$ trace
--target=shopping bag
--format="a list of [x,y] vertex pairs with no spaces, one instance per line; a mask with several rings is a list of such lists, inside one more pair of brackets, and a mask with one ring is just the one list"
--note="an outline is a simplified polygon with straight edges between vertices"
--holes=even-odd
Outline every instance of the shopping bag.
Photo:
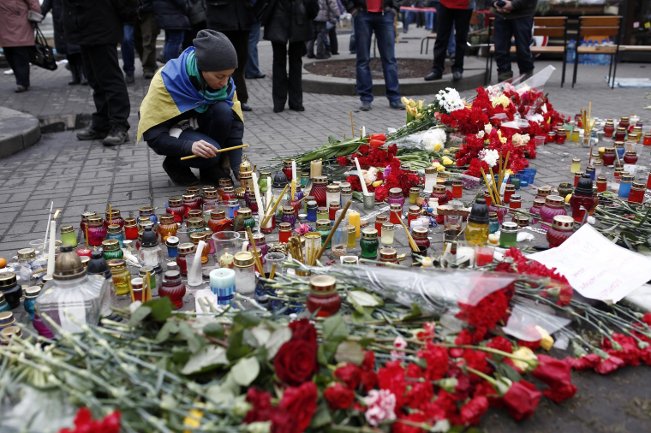
[[55,59],[53,49],[48,45],[47,41],[39,27],[35,24],[35,48],[32,52],[30,62],[35,65],[50,70],[57,70],[57,64]]

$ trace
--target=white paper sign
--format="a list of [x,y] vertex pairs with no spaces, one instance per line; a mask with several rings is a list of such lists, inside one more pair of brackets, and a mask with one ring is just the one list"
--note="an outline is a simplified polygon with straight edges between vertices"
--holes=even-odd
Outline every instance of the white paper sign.
[[567,278],[573,288],[585,297],[610,302],[617,302],[644,284],[651,279],[651,260],[642,255],[616,245],[589,225],[585,224],[560,246],[527,256],[544,264],[549,267],[554,267]]

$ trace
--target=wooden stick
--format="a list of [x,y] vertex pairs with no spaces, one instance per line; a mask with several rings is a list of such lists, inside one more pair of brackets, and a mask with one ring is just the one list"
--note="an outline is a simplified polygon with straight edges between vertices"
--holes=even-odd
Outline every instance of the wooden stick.
[[488,178],[483,169],[483,167],[480,167],[481,175],[482,173],[483,178],[492,201],[497,205],[498,204],[494,196],[494,192],[489,183]]
[[499,176],[499,187],[501,190],[501,187],[505,177],[506,170],[508,170],[508,163],[510,155],[510,151],[508,151],[504,163],[502,166],[500,170],[501,170]]
[[352,203],[349,199],[343,208],[341,213],[335,222],[326,239],[321,248],[314,259],[314,263],[315,262],[320,259],[320,258],[325,251],[326,250],[326,246],[330,243],[333,236],[339,225],[344,218],[348,210]]
[[275,276],[276,270],[276,265],[274,264],[272,264],[269,276],[269,279],[273,280]]
[[[249,145],[247,144],[241,144],[243,145],[239,145],[215,150],[215,153],[219,153],[230,152],[228,151],[249,147]],[[193,159],[199,157],[198,155],[192,155],[181,157],[180,160],[183,161]]]
[[257,248],[254,240],[252,231],[250,227],[247,227],[246,230],[249,242],[251,244],[252,248],[252,252],[257,269],[258,268],[260,275],[263,275],[264,273],[261,260],[260,259],[259,252]]
[[420,252],[420,250],[418,246],[411,235],[408,228],[402,219],[402,214],[401,216],[399,211],[394,211],[394,213],[398,215],[398,219],[404,230],[411,248],[413,252]]
[[349,111],[350,124],[351,124],[352,137],[354,140],[355,136],[355,130],[353,118],[353,114],[352,111]]
[[143,303],[148,301],[151,300],[152,296],[150,281],[151,276],[149,271],[147,271],[145,276],[145,280],[143,283]]
[[491,185],[494,190],[496,201],[497,199],[497,204],[501,204],[501,196],[498,189],[496,185],[495,178],[491,167],[489,167],[489,171],[491,182],[492,180]]
[[278,206],[282,200],[287,191],[288,187],[289,189],[289,184],[286,184],[275,203],[274,204],[271,209],[264,217],[261,223],[260,224],[261,227],[265,227],[272,215],[275,213]]

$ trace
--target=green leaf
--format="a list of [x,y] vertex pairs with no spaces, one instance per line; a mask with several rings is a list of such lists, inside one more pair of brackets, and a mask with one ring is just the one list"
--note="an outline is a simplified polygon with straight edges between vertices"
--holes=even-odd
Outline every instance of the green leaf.
[[422,316],[422,311],[419,305],[415,303],[411,305],[411,309],[409,313],[402,318],[402,321],[408,321],[418,319]]
[[[318,353],[318,357],[320,364],[326,366],[330,364],[336,352],[338,345],[339,345],[337,341],[327,341],[319,345],[319,352],[323,351],[322,352],[322,356]],[[323,362],[320,360],[322,359],[326,360]]]
[[245,356],[250,353],[253,349],[249,346],[245,345],[243,338],[244,331],[241,328],[240,330],[232,332],[229,338],[229,342],[227,350],[227,356],[230,361],[234,361]]
[[169,298],[165,297],[160,298],[151,300],[143,305],[147,306],[151,308],[151,315],[154,320],[160,322],[167,320],[172,314],[172,304]]
[[327,318],[323,323],[323,337],[325,341],[341,341],[346,338],[348,334],[348,330],[346,325],[341,315],[337,315]]
[[169,320],[163,326],[158,333],[155,340],[158,344],[164,342],[169,338],[171,334],[176,334],[178,331],[178,325],[175,321]]
[[332,422],[332,418],[329,411],[326,403],[322,402],[318,407],[316,412],[313,417],[310,424],[311,429],[319,429],[331,423]]
[[264,346],[268,352],[268,360],[271,360],[275,356],[279,349],[283,344],[291,339],[291,329],[287,327],[281,327],[273,332],[269,338],[264,344]]
[[374,295],[361,290],[353,290],[348,292],[347,298],[351,303],[357,310],[365,308],[374,308],[383,305],[383,303],[381,299]]
[[242,386],[248,386],[256,379],[258,375],[260,370],[260,366],[258,360],[254,357],[241,358],[236,365],[231,369],[231,374],[236,383]]
[[226,353],[224,348],[217,346],[211,346],[203,349],[192,356],[190,358],[180,372],[187,375],[208,371],[213,369],[221,365],[227,365],[228,361],[226,357]]
[[216,322],[211,322],[204,326],[203,331],[204,335],[215,338],[222,338],[225,334],[223,326],[220,323]]
[[504,377],[514,382],[521,380],[521,375],[512,367],[502,362],[491,362],[495,368],[497,375]]
[[335,361],[342,363],[349,362],[360,366],[364,359],[364,351],[361,345],[356,342],[344,341],[338,345],[335,355]]
[[190,325],[186,322],[180,322],[178,327],[179,333],[186,341],[188,345],[189,350],[193,353],[195,353],[201,348],[203,344],[201,340],[194,331]]
[[243,312],[236,315],[233,319],[234,324],[240,325],[244,328],[250,328],[255,326],[260,323],[260,318],[252,313],[247,312]]
[[141,322],[151,313],[152,309],[147,306],[143,305],[139,307],[132,313],[132,314],[129,321],[129,325],[133,326]]

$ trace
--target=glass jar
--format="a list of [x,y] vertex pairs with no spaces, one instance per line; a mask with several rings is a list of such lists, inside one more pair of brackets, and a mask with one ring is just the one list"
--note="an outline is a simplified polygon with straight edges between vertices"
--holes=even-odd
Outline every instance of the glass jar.
[[124,239],[124,235],[123,228],[115,224],[108,225],[106,239],[109,240],[116,240],[120,248],[123,246]]
[[501,224],[499,243],[500,247],[504,248],[508,248],[517,246],[517,234],[519,229],[517,224],[513,222],[505,222]]
[[489,218],[488,229],[489,235],[498,232],[500,229],[500,221],[499,223],[497,212],[491,211],[488,214]]
[[646,184],[639,182],[633,182],[631,188],[628,198],[628,203],[636,203],[640,204],[644,201],[646,189]]
[[285,244],[289,242],[289,238],[291,237],[292,228],[290,224],[285,222],[281,222],[278,226],[279,228],[278,237],[278,241],[281,243]]
[[489,223],[488,208],[483,198],[477,198],[471,209],[465,231],[466,242],[471,246],[481,246],[486,245],[489,233],[488,226]]
[[159,291],[159,297],[167,297],[171,302],[175,310],[183,308],[183,298],[186,292],[186,288],[182,280],[180,271],[175,270],[169,270],[164,273],[163,281]]
[[552,225],[546,233],[546,237],[550,248],[556,247],[560,245],[573,234],[574,223],[574,219],[571,217],[563,215],[558,215],[554,217]]
[[17,308],[20,304],[20,300],[22,295],[22,291],[21,287],[17,282],[16,274],[13,272],[5,272],[0,274],[0,291],[4,296],[4,298],[11,309]]
[[379,250],[379,261],[383,263],[399,264],[397,250],[393,248],[388,247],[384,247]]
[[184,216],[186,216],[190,210],[201,210],[201,199],[198,195],[192,194],[182,194],[182,200],[184,211]]
[[[254,240],[257,252],[260,256],[263,265],[264,264],[264,260],[269,251],[269,245],[267,244],[265,235],[263,233],[259,233],[255,232],[257,233],[253,233],[253,240]],[[251,251],[253,248],[251,244],[249,244],[248,249]]]
[[10,311],[10,307],[9,305],[6,301],[3,293],[1,291],[0,294],[0,312]]
[[317,220],[324,219],[329,219],[329,213],[328,208],[324,206],[322,208],[321,206],[317,208]]
[[208,242],[209,232],[194,232],[189,235],[191,241],[195,246],[195,252],[198,247],[200,240],[205,242],[204,248],[202,249],[201,256],[200,260],[202,265],[208,263],[210,252],[210,248]]
[[348,210],[347,214],[348,216],[348,224],[351,225],[355,226],[356,234],[356,238],[359,239],[361,235],[361,216],[359,212],[354,210]]
[[374,225],[376,230],[378,231],[378,235],[381,236],[382,231],[382,227],[384,223],[388,222],[389,218],[390,217],[386,214],[380,214],[376,216]]
[[390,188],[388,195],[387,202],[390,205],[395,204],[399,204],[401,208],[404,206],[405,200],[403,193],[402,188],[394,187],[396,188]]
[[625,151],[626,151],[623,141],[615,141],[614,146],[618,158],[621,160],[623,159]]
[[561,215],[568,215],[564,207],[564,200],[561,196],[555,195],[548,195],[545,200],[545,204],[541,208],[540,215],[542,222],[547,223],[542,225],[541,227],[545,232],[553,221],[554,216]]
[[289,224],[292,229],[295,227],[296,221],[296,215],[293,206],[283,206],[282,211],[282,215],[281,222],[284,222]]
[[[321,248],[323,239],[320,232],[309,232],[304,235],[305,244],[303,254],[304,258],[304,262],[309,265],[313,263],[316,259],[316,257]],[[333,240],[334,242],[334,235]]]
[[348,235],[347,242],[347,249],[350,250],[354,249],[356,247],[357,241],[356,230],[356,226],[348,223],[347,228]]
[[610,138],[613,136],[615,129],[614,123],[613,119],[607,119],[604,126],[603,130],[604,134],[604,137]]
[[162,267],[144,266],[140,268],[138,273],[140,277],[150,290],[150,295],[159,295],[160,286],[162,285],[161,272],[162,274]]
[[335,314],[339,311],[341,304],[341,299],[336,289],[336,279],[328,275],[317,275],[310,277],[309,283],[310,287],[310,291],[307,297],[306,307],[309,312],[319,317],[329,317]]
[[414,227],[411,233],[413,239],[418,247],[419,251],[418,253],[412,250],[412,259],[416,256],[424,257],[427,256],[428,250],[430,246],[430,241],[428,237],[428,229],[425,227]]
[[336,220],[335,219],[336,212],[340,209],[340,202],[338,201],[334,201],[330,203],[328,208],[329,210],[329,219],[332,221]]
[[624,153],[624,155],[623,160],[625,164],[629,164],[633,165],[637,163],[638,159],[637,153],[634,151],[628,151]]
[[632,187],[633,177],[632,175],[628,174],[623,174],[621,177],[618,193],[619,198],[628,198]]
[[614,139],[616,141],[624,141],[626,137],[626,130],[625,128],[617,127],[615,132]]
[[247,208],[240,208],[237,213],[233,221],[233,231],[246,231],[247,228],[251,228],[253,230],[255,227],[255,221],[253,217],[251,209]]
[[463,194],[463,184],[461,180],[456,180],[456,179],[452,181],[452,187],[451,191],[453,199],[454,198],[462,198]]
[[576,222],[582,223],[587,213],[591,215],[593,214],[598,202],[593,190],[593,184],[588,176],[584,176],[579,181],[570,200],[570,205],[572,213],[572,216]]
[[603,154],[602,155],[602,159],[604,166],[609,166],[607,167],[613,166],[614,163],[616,159],[616,152],[614,147],[606,147]]
[[167,249],[167,257],[170,259],[176,259],[178,256],[179,239],[175,236],[168,236],[165,242]]
[[107,239],[102,242],[102,249],[105,260],[119,259],[123,259],[123,253],[120,247],[119,242],[115,239]]
[[232,301],[235,291],[235,272],[233,269],[225,268],[219,268],[211,271],[209,275],[211,291],[217,296],[217,305],[230,305]]
[[373,228],[365,228],[361,230],[361,238],[360,242],[361,252],[361,258],[369,259],[373,260],[377,259],[377,255],[378,251],[379,243],[377,235],[377,230]]
[[234,255],[235,286],[237,292],[245,296],[250,296],[254,294],[256,285],[256,279],[254,267],[254,256],[248,251],[246,252],[239,252]]
[[615,181],[615,182],[619,183],[624,172],[623,168],[620,167],[615,169],[613,173],[613,177]]
[[515,187],[514,185],[509,183],[510,184],[506,184],[503,196],[503,203],[505,204],[509,204],[512,196],[515,194]]
[[510,199],[509,202],[509,209],[520,209],[522,204],[522,200],[520,195],[518,194],[513,194]]
[[158,218],[155,214],[154,209],[152,206],[143,206],[138,208],[139,216],[140,217],[145,217],[149,218],[152,223],[155,224],[158,222]]
[[103,224],[107,227],[110,225],[116,224],[123,228],[124,224],[124,220],[122,217],[119,209],[110,209],[112,210],[106,212],[106,218]]
[[518,227],[523,228],[529,226],[530,219],[529,216],[521,214],[516,214],[512,216],[512,221],[516,223]]
[[325,244],[326,239],[330,232],[331,228],[331,224],[329,219],[320,219],[322,220],[317,220],[316,225],[316,231],[320,234],[322,243],[326,249],[330,248],[331,243]]
[[102,242],[105,238],[107,233],[107,229],[104,224],[103,219],[99,216],[93,216],[88,218],[87,222],[88,244],[95,247],[101,246]]
[[219,267],[225,267],[232,268],[233,266],[234,255],[241,249],[242,240],[240,234],[234,231],[223,231],[212,234],[212,238],[215,245],[215,258]]
[[642,139],[642,144],[645,146],[651,146],[651,132],[645,132]]
[[539,221],[540,211],[543,206],[544,206],[545,202],[545,198],[539,196],[535,198],[534,199],[532,206],[529,210],[529,213],[533,214],[532,215],[532,219],[531,224],[535,224]]
[[326,206],[330,206],[331,203],[335,202],[340,204],[341,200],[341,192],[340,185],[336,184],[331,184],[326,186]]
[[312,187],[310,194],[314,199],[316,201],[318,206],[323,207],[327,206],[327,188],[328,178],[325,176],[317,176],[313,178]]
[[316,201],[315,200],[311,200],[307,202],[307,221],[314,222],[316,222],[317,218],[317,210],[318,206]]
[[139,233],[137,225],[135,218],[125,218],[124,231],[124,236],[126,240],[137,240],[139,237]]
[[186,256],[189,254],[193,254],[195,250],[195,244],[189,242],[179,244],[178,249],[178,255],[176,258],[176,262],[179,268],[180,275],[187,276],[187,260]]
[[578,158],[572,158],[571,162],[570,171],[573,175],[574,174],[578,172],[581,171],[581,160]]
[[130,282],[131,280],[131,276],[127,268],[125,261],[120,259],[114,259],[106,261],[110,271],[115,295],[122,296],[130,294],[131,290]]
[[226,202],[232,200],[237,199],[237,197],[234,186],[230,184],[224,186],[221,193],[221,200]]
[[202,210],[205,212],[209,212],[217,208],[219,204],[220,199],[219,194],[216,189],[210,189],[204,191],[203,195],[203,199]]
[[395,236],[395,228],[396,226],[392,223],[387,221],[382,224],[381,238],[380,241],[382,244],[388,246],[393,245]]
[[437,198],[438,200],[439,205],[443,205],[447,203],[449,200],[445,186],[440,184],[438,184],[434,186],[433,191],[431,195],[432,198]]
[[411,187],[409,190],[409,204],[412,205],[417,205],[418,203],[418,199],[420,198],[420,194],[421,188],[419,187]]
[[143,289],[143,278],[139,277],[131,278],[131,286],[132,302],[139,301],[144,302]]
[[178,226],[174,219],[174,216],[170,214],[164,214],[160,216],[160,221],[158,225],[158,232],[162,241],[165,242],[169,236],[177,236]]
[[425,167],[425,179],[424,192],[427,194],[431,194],[436,184],[437,178],[438,173],[436,167]]
[[402,205],[398,204],[399,203],[395,203],[390,205],[390,222],[393,224],[400,224],[400,223],[402,219]]
[[213,209],[210,213],[210,218],[207,223],[209,229],[214,233],[223,231],[232,230],[232,226],[233,224],[231,220],[227,218],[224,210]]
[[62,246],[69,246],[73,247],[73,248],[77,246],[77,236],[74,229],[73,225],[62,225],[60,229],[60,239],[62,243]]
[[186,221],[186,226],[188,235],[194,232],[203,232],[205,229],[205,222],[203,218],[195,217],[191,217],[193,218],[188,218]]
[[168,199],[168,203],[166,209],[167,213],[173,216],[175,222],[179,223],[183,222],[185,209],[183,205],[183,198],[180,196],[173,196]]
[[417,220],[420,217],[421,213],[421,209],[420,207],[416,205],[411,205],[413,206],[409,206],[408,210],[407,219],[408,220],[407,224],[409,227],[411,223],[413,220]]
[[567,138],[567,132],[565,128],[558,128],[556,131],[555,143],[560,144],[564,144]]
[[97,213],[93,211],[85,211],[81,214],[80,225],[80,233],[85,235],[87,227],[87,222],[89,217],[97,216]]
[[607,189],[607,178],[604,176],[598,176],[596,182],[596,186],[597,192],[605,192]]

